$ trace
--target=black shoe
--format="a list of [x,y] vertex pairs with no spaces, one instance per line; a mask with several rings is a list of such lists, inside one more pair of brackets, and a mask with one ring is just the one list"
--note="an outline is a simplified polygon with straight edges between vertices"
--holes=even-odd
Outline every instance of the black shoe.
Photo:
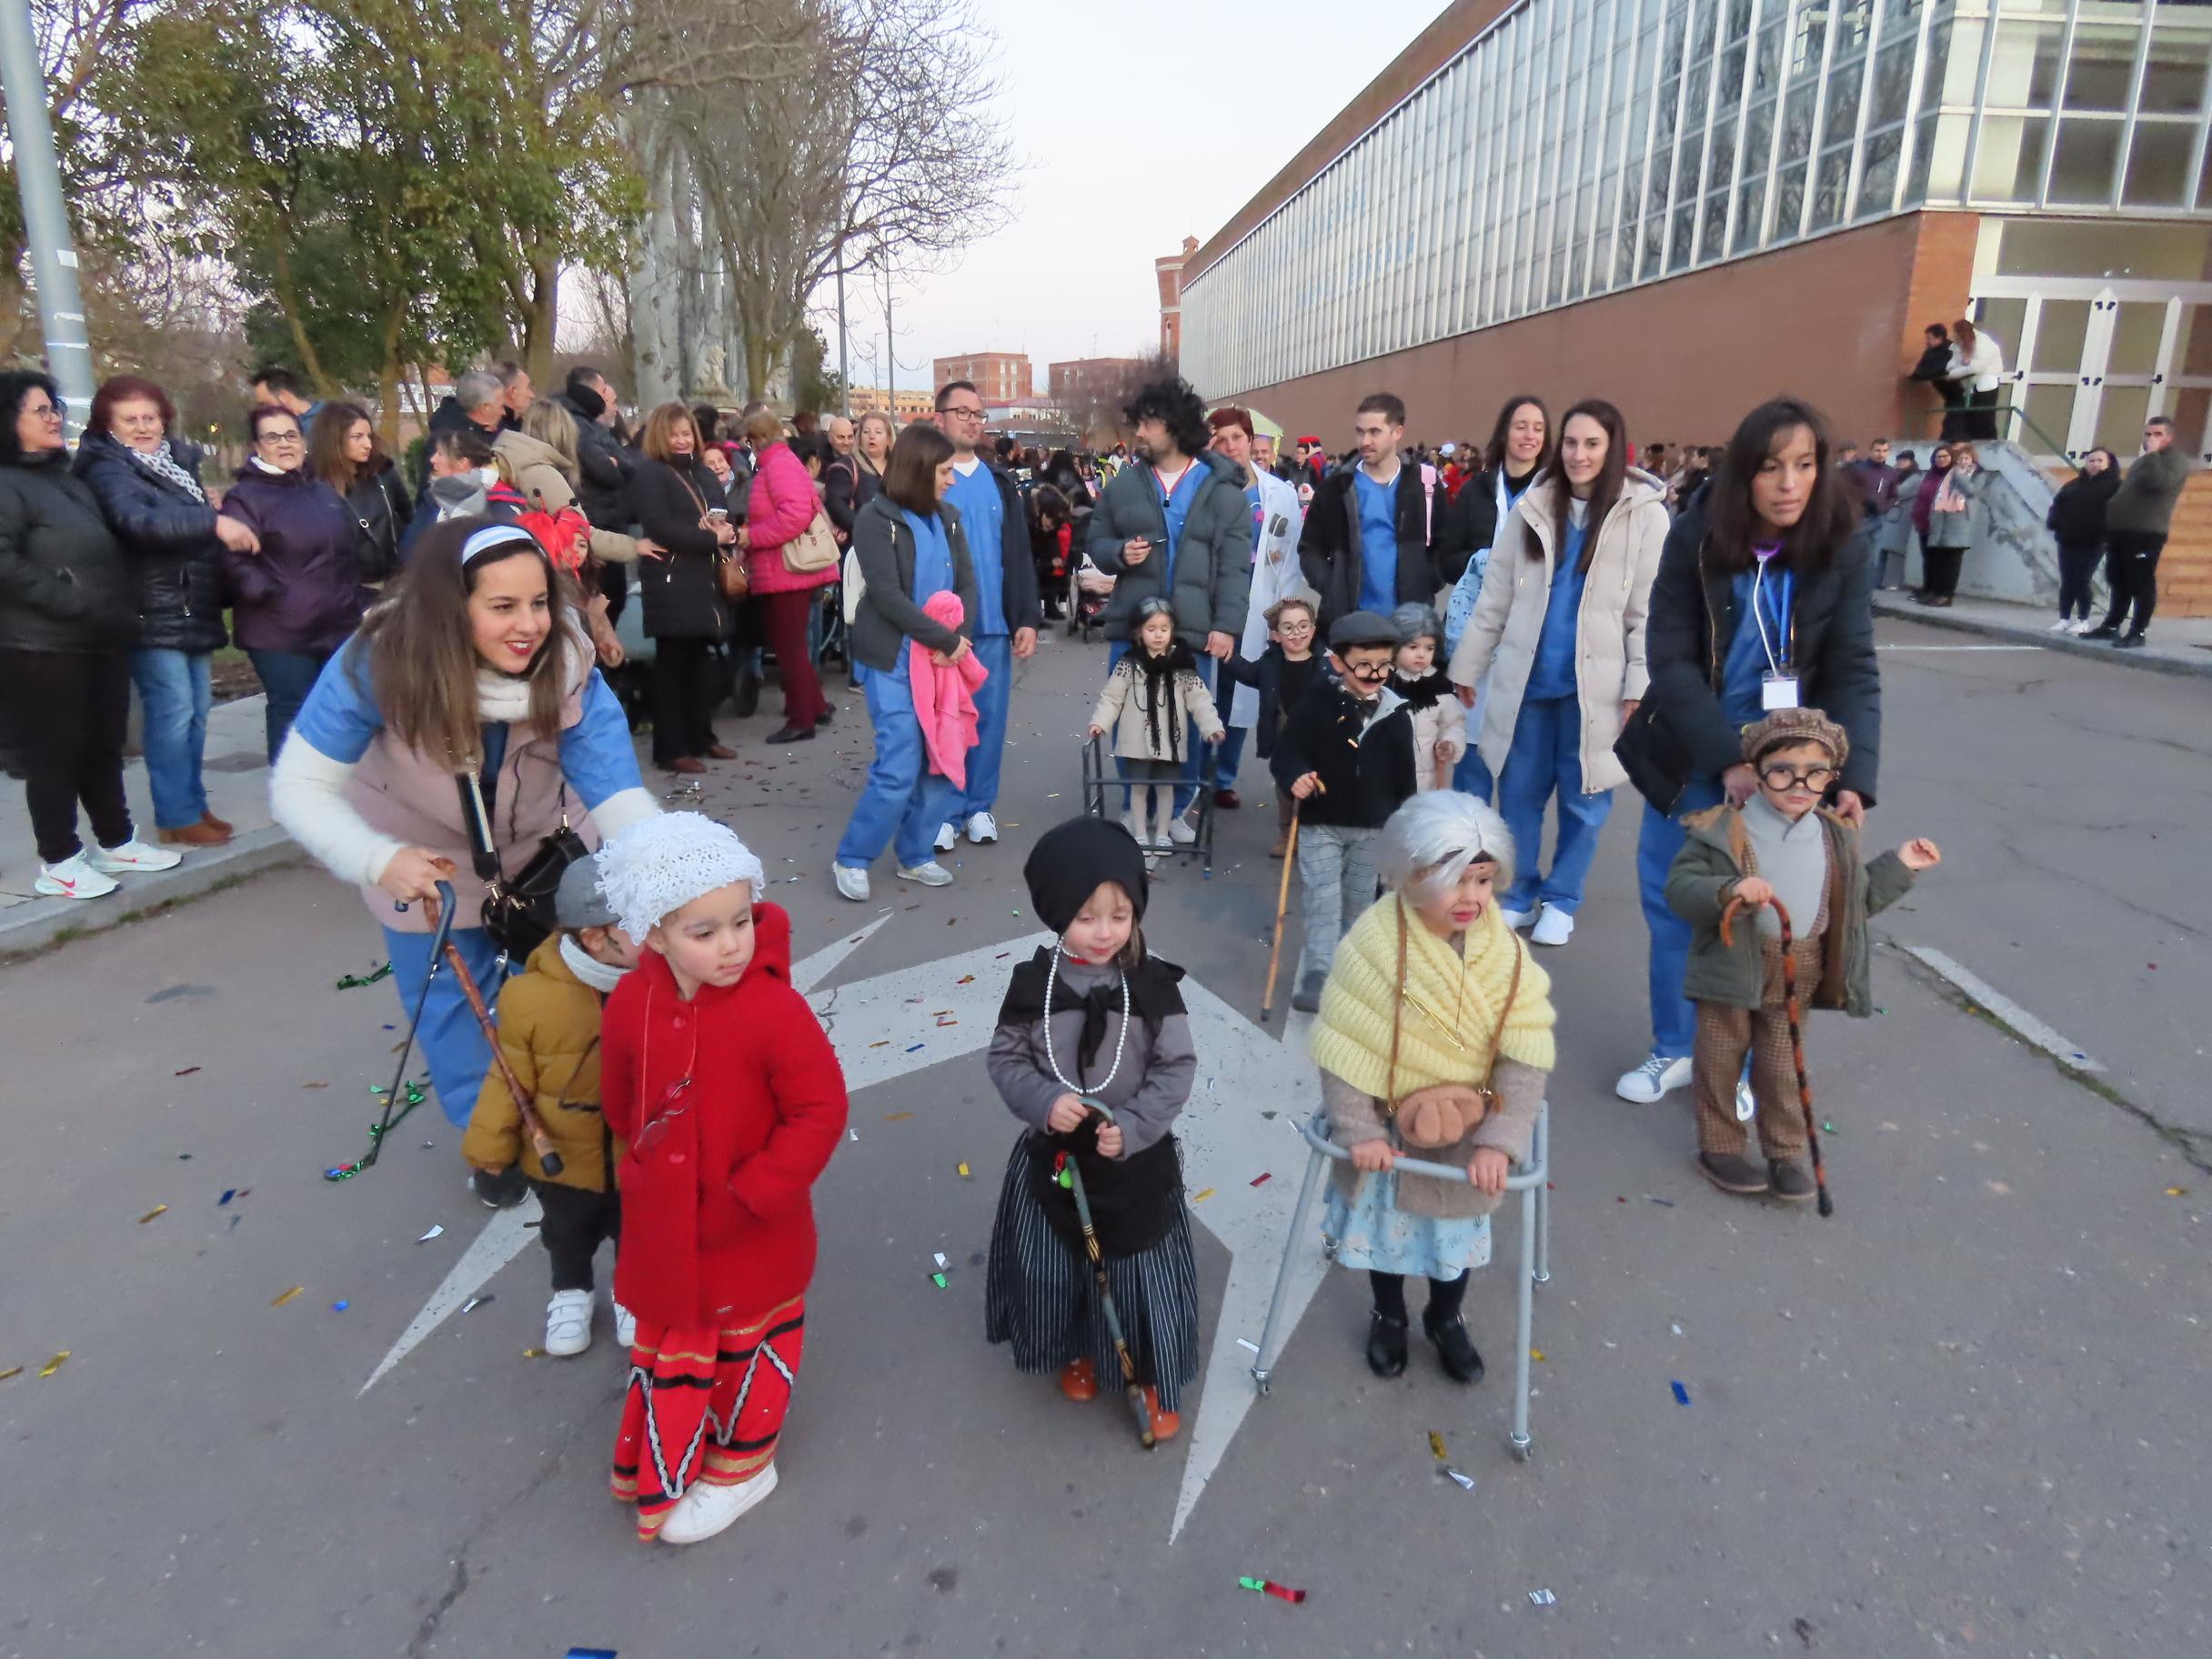
[[2097,626],[2080,637],[2086,639],[2113,640],[2118,636],[2118,626],[2114,624]]
[[2113,639],[2112,644],[2116,649],[2145,649],[2147,645],[2146,636],[2140,633],[2132,633]]
[[488,1208],[496,1210],[511,1209],[520,1204],[528,1193],[528,1182],[518,1167],[511,1165],[498,1171],[474,1171],[470,1178],[470,1188],[479,1201]]
[[1483,1362],[1467,1332],[1463,1318],[1455,1314],[1447,1320],[1437,1320],[1424,1310],[1423,1327],[1428,1338],[1436,1347],[1441,1363],[1447,1375],[1463,1386],[1480,1382],[1484,1374]]
[[1302,981],[1291,999],[1291,1007],[1296,1011],[1317,1013],[1320,1008],[1322,993],[1325,981],[1325,975],[1315,972]]
[[1372,1372],[1386,1379],[1399,1377],[1405,1372],[1408,1362],[1408,1322],[1375,1312],[1371,1314],[1371,1327],[1366,1345],[1366,1358]]
[[801,740],[811,740],[816,735],[814,727],[801,727],[787,725],[770,735],[766,741],[771,744],[783,744]]
[[816,716],[814,724],[817,729],[826,728],[831,724],[833,717],[833,710],[826,709]]
[[738,676],[731,699],[734,711],[738,718],[750,718],[757,712],[762,683],[759,675],[748,669]]

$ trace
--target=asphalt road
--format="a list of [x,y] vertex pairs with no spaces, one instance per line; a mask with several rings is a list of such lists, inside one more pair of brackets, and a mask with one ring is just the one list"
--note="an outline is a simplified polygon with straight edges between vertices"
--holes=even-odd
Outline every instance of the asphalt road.
[[[2153,1654],[2212,1652],[2212,1462],[2204,1453],[2212,1115],[2200,1082],[2212,990],[2212,729],[2205,684],[1884,623],[1887,751],[1870,844],[1934,835],[1947,862],[1877,924],[1875,1021],[1815,1020],[1808,1044],[1838,1208],[1835,1219],[1722,1198],[1694,1176],[1687,1102],[1625,1107],[1610,1082],[1644,1047],[1644,933],[1632,887],[1633,800],[1620,801],[1575,940],[1548,956],[1560,1011],[1553,1280],[1537,1298],[1533,1462],[1507,1457],[1513,1232],[1468,1298],[1491,1379],[1459,1391],[1420,1350],[1406,1381],[1381,1385],[1362,1366],[1363,1284],[1331,1272],[1293,1332],[1269,1398],[1249,1406],[1201,1480],[1183,1440],[1147,1455],[1108,1403],[1078,1409],[981,1341],[981,1255],[1012,1127],[971,1051],[986,1033],[933,1023],[956,1000],[988,1021],[994,960],[1033,930],[1019,863],[1035,833],[1078,805],[1076,742],[1104,652],[1057,639],[1022,674],[1000,848],[961,850],[957,887],[844,904],[824,868],[867,749],[854,697],[827,742],[766,749],[772,718],[722,724],[746,754],[701,790],[763,853],[804,953],[829,951],[840,1047],[870,1078],[818,1197],[824,1244],[779,1493],[722,1538],[689,1550],[640,1546],[605,1487],[622,1369],[607,1334],[580,1360],[539,1360],[545,1272],[535,1243],[360,1391],[486,1229],[435,1104],[411,1119],[374,1172],[336,1186],[320,1171],[357,1152],[399,1017],[388,987],[333,989],[379,960],[378,939],[351,892],[297,868],[0,972],[9,1153],[0,1167],[0,1371],[7,1475],[0,1541],[0,1654],[440,1655],[1008,1654]],[[1210,881],[1178,873],[1157,889],[1149,937],[1232,1009],[1256,1011],[1273,891],[1264,784],[1256,769]],[[1264,1198],[1294,1188],[1311,1073],[1220,1023],[1190,1128],[1219,1170],[1265,1162]],[[1235,1282],[1230,1242],[1265,1238],[1259,1205],[1223,1178],[1198,1233],[1208,1342]],[[2077,1076],[1990,1019],[1897,945],[1937,950],[2102,1067]],[[1471,1494],[1435,1475],[1428,1432],[1478,1483]],[[1309,1590],[1298,1607],[1239,1588],[1244,1574]]]

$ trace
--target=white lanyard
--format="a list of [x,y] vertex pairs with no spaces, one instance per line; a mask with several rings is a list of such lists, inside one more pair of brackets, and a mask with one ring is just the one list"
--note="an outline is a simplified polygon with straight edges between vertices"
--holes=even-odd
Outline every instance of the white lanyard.
[[1763,649],[1769,663],[1770,672],[1779,675],[1783,665],[1776,658],[1774,642],[1769,640],[1765,611],[1762,602],[1762,588],[1764,575],[1769,560],[1765,558],[1756,558],[1755,568],[1755,586],[1752,599],[1754,614]]

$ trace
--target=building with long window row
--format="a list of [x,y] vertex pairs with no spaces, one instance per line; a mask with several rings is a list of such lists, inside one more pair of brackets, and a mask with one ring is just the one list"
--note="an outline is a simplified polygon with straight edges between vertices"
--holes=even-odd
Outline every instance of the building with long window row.
[[1927,323],[1968,315],[2000,341],[2009,380],[2007,435],[2046,459],[2105,446],[2128,457],[2148,413],[2175,416],[2185,447],[2203,455],[2212,389],[2212,156],[2207,156],[2212,5],[2022,0],[1458,0],[1184,264],[1182,367],[1208,398],[1243,397],[1288,425],[1347,443],[1354,402],[1378,387],[1404,396],[1420,438],[1483,437],[1500,398],[1525,387],[1553,401],[1602,394],[1622,406],[1636,441],[1719,442],[1750,404],[1784,388],[1813,398],[1846,437],[1930,433],[1936,399],[1906,380]]

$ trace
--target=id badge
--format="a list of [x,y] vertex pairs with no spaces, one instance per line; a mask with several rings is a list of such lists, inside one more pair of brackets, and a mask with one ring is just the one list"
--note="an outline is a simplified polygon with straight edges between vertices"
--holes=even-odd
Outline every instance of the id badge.
[[1793,673],[1769,670],[1762,679],[1762,707],[1764,710],[1793,709],[1800,707],[1798,678]]

